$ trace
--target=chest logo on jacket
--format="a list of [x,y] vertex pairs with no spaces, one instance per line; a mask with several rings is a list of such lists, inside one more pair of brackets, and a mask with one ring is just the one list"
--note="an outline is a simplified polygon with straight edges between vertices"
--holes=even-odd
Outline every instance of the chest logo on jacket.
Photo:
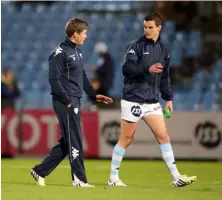
[[68,57],[71,58],[75,61],[76,59],[75,54],[71,55]]

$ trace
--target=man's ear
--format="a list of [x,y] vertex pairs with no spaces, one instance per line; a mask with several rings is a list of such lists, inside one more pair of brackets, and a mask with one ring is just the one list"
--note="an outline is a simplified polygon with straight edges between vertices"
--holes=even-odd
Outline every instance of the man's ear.
[[159,28],[159,31],[161,31],[162,27],[160,24],[158,28]]
[[78,33],[76,32],[74,32],[73,37],[76,38]]

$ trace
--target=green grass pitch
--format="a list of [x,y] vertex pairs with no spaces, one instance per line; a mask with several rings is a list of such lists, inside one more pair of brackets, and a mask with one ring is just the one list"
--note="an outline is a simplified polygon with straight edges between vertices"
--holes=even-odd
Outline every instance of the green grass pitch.
[[59,167],[46,179],[47,187],[39,187],[29,173],[31,168],[36,164],[40,162],[40,159],[20,159],[4,160],[1,161],[2,167],[1,176],[2,182],[2,199],[7,200],[89,200],[154,200],[222,200],[222,162],[176,162],[180,172],[189,175],[196,175],[198,178],[197,182],[189,186],[182,188],[177,188],[172,185],[171,179],[165,164],[161,161],[123,161],[120,171],[120,176],[124,183],[128,184],[128,187],[124,188],[107,187],[107,181],[109,176],[110,166],[110,161],[94,160],[86,160],[85,165],[89,183],[94,184],[96,188],[73,188],[71,185],[71,178],[69,165],[67,160],[61,163]]

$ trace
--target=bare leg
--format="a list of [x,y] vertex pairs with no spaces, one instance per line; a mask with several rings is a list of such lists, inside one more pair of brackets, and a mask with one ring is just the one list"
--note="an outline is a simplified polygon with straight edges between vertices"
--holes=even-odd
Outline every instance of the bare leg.
[[125,154],[126,148],[130,145],[133,140],[136,128],[137,122],[130,122],[122,119],[121,122],[121,131],[119,140],[115,147],[114,147],[112,155],[111,171],[110,176],[110,180],[114,181],[119,179],[119,173],[118,175],[119,170],[123,157]]
[[166,126],[164,118],[162,115],[148,115],[144,117],[144,119],[146,123],[150,128],[154,134],[159,144],[161,155],[162,153],[162,157],[168,168],[173,180],[175,181],[176,180],[179,178],[180,174],[177,169],[174,157],[174,154],[170,143],[170,139],[168,135]]

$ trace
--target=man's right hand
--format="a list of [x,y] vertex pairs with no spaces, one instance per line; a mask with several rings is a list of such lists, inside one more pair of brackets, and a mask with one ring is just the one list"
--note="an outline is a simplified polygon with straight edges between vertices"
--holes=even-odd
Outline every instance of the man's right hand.
[[163,67],[161,63],[157,63],[152,65],[149,67],[149,72],[152,73],[161,73],[163,69]]
[[70,108],[72,104],[71,103],[67,105],[67,108]]

